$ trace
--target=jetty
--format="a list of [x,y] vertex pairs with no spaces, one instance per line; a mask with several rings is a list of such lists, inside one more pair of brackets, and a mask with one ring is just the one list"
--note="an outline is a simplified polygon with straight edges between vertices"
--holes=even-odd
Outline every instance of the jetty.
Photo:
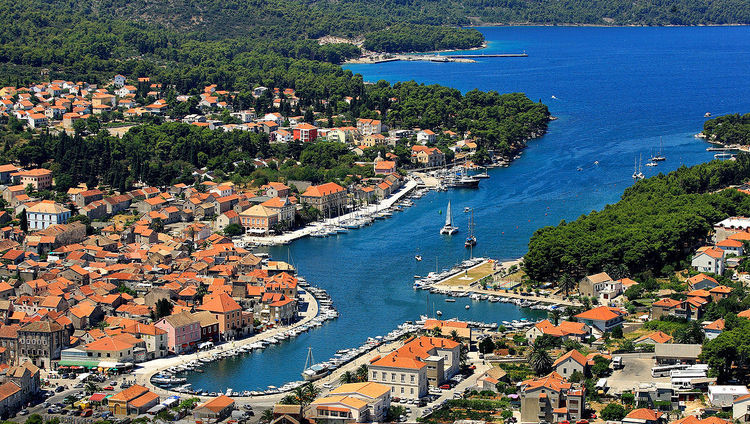
[[447,55],[442,56],[452,59],[465,59],[488,58],[513,58],[528,57],[528,54],[524,53],[507,53],[505,54],[469,54]]

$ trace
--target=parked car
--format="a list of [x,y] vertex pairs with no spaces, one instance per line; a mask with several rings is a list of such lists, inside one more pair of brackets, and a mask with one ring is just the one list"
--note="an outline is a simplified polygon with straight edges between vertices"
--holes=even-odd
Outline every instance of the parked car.
[[113,391],[114,389],[115,388],[111,386],[107,386],[103,388],[103,390],[108,391]]
[[93,410],[91,409],[86,409],[82,411],[81,416],[82,417],[89,417],[93,415]]

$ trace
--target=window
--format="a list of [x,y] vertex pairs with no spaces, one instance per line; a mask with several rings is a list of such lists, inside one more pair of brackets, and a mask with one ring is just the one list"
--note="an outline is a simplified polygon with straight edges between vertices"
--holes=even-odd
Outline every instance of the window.
[[414,383],[415,379],[415,376],[413,375],[411,375],[410,378],[411,383]]
[[372,379],[375,380],[377,379],[377,373],[378,372],[374,371],[372,373]]

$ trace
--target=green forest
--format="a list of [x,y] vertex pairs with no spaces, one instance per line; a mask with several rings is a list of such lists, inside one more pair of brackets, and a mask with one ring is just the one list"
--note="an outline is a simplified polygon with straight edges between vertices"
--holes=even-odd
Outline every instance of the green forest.
[[633,276],[646,271],[664,275],[685,265],[684,261],[705,238],[715,223],[729,216],[750,214],[750,197],[735,190],[714,191],[732,184],[738,184],[750,177],[750,154],[740,154],[735,161],[715,161],[690,167],[682,167],[670,173],[639,181],[625,191],[620,201],[570,222],[562,221],[559,225],[541,228],[535,232],[529,243],[529,252],[524,258],[525,269],[531,278],[538,281],[553,281],[565,274],[578,277],[601,271],[608,267],[624,265]]
[[367,50],[379,52],[420,52],[453,49],[467,49],[481,46],[484,40],[483,34],[475,29],[461,29],[449,27],[438,27],[426,25],[420,25],[398,24],[384,30],[377,31],[367,34],[363,47]]
[[733,144],[745,145],[750,144],[750,113],[742,115],[738,114],[725,115],[708,120],[704,123],[703,133],[708,140],[728,145]]

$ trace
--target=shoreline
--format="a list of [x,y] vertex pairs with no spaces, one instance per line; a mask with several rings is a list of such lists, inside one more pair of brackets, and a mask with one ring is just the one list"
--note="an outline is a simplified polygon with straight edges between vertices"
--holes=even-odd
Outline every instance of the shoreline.
[[[164,393],[168,396],[177,395],[185,395],[183,393],[157,386],[151,382],[151,377],[168,368],[181,365],[198,359],[207,357],[246,345],[258,342],[273,336],[279,333],[285,332],[308,323],[318,316],[320,308],[318,300],[306,289],[304,297],[309,306],[303,318],[291,325],[275,327],[273,329],[252,335],[244,339],[225,342],[210,349],[183,355],[178,355],[155,359],[137,364],[134,374],[137,383],[142,385],[157,393]],[[190,395],[201,398],[210,398],[210,396],[206,396]]]
[[379,203],[362,208],[334,218],[329,218],[322,221],[316,221],[300,229],[279,235],[271,236],[242,236],[241,241],[248,243],[253,243],[262,246],[271,246],[288,244],[298,239],[306,237],[319,230],[329,225],[334,225],[338,222],[354,217],[360,214],[370,214],[376,211],[386,209],[392,206],[419,185],[415,180],[408,180],[399,190],[389,197],[380,201]]
[[506,27],[581,27],[604,28],[676,28],[699,27],[735,27],[750,26],[750,23],[722,24],[708,24],[686,25],[644,25],[632,24],[628,25],[614,24],[596,24],[574,23],[520,23],[514,22],[510,23],[490,22],[483,22],[480,24],[472,24],[463,27],[466,28],[483,28]]

